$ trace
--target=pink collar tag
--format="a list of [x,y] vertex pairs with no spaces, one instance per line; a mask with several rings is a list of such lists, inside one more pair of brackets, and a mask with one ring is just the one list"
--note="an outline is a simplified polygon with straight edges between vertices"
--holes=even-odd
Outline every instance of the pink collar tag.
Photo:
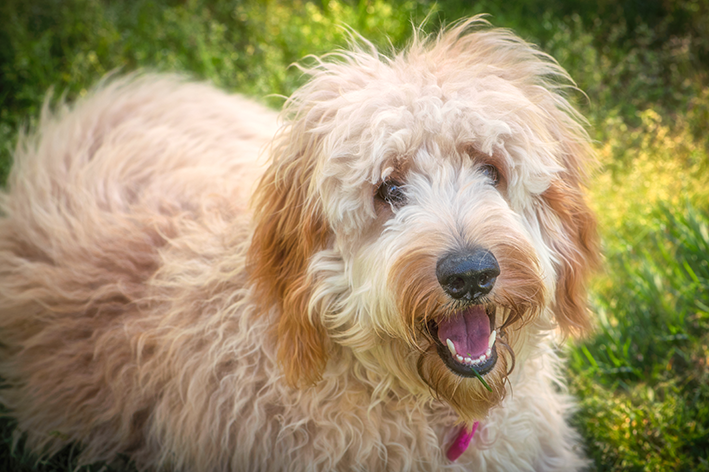
[[467,449],[480,423],[476,421],[473,425],[471,430],[468,431],[467,427],[463,426],[448,450],[446,456],[452,462],[456,461]]

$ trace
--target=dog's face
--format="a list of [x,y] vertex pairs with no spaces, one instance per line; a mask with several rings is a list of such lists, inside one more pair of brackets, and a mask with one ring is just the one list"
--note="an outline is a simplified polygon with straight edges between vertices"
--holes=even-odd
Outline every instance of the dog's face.
[[467,23],[428,43],[416,42],[406,53],[389,60],[361,51],[339,56],[339,62],[321,63],[310,82],[293,96],[288,105],[293,120],[273,145],[273,163],[265,175],[256,198],[256,224],[250,252],[252,281],[265,309],[273,313],[280,360],[287,380],[295,385],[317,381],[330,357],[345,349],[354,355],[372,382],[426,398],[432,394],[447,401],[466,422],[481,418],[504,396],[507,375],[541,330],[559,325],[565,332],[587,329],[584,280],[596,257],[595,222],[582,197],[583,165],[589,154],[587,139],[570,106],[556,91],[553,79],[566,79],[563,71],[531,47],[507,33],[494,30],[466,34]]

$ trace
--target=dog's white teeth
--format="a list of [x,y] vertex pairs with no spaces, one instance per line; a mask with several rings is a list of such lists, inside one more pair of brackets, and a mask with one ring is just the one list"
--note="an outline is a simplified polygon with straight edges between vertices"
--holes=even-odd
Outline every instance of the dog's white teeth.
[[488,360],[488,355],[484,354],[477,358],[473,359],[470,364],[473,365],[478,365],[483,363]]
[[489,350],[492,348],[496,340],[496,330],[493,330],[490,335],[488,345]]
[[497,332],[493,331],[490,336],[489,341],[489,348],[485,352],[485,353],[476,358],[472,358],[470,354],[463,356],[457,353],[454,343],[450,339],[446,339],[446,343],[453,358],[457,360],[459,363],[470,366],[475,366],[485,362],[491,357],[491,349],[494,344]]
[[450,339],[447,339],[446,342],[449,349],[453,357],[457,357],[457,353],[455,347],[453,343]]

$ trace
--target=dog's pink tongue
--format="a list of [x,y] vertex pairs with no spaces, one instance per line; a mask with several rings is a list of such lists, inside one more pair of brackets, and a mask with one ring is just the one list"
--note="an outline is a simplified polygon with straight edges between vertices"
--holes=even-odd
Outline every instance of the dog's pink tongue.
[[488,347],[488,342],[490,334],[490,322],[483,306],[474,306],[463,311],[449,318],[439,321],[438,326],[438,336],[443,345],[447,345],[447,338],[452,341],[458,355],[475,358],[485,353]]

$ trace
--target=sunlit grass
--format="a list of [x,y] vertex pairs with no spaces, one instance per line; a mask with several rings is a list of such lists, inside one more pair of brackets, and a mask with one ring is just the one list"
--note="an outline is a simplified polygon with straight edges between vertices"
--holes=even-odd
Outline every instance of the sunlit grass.
[[588,339],[578,343],[570,351],[570,378],[572,390],[580,400],[581,408],[576,420],[588,441],[587,445],[599,470],[709,470],[709,370],[709,217],[707,206],[709,191],[708,155],[705,136],[694,136],[691,121],[705,112],[696,108],[694,114],[680,115],[672,124],[649,108],[639,114],[640,125],[633,129],[618,119],[607,119],[607,140],[599,144],[599,169],[592,183],[590,200],[596,211],[603,236],[605,260],[604,271],[594,281],[592,293],[593,308],[597,317],[597,331]]
[[709,470],[706,453],[709,442],[709,374],[707,370],[709,334],[709,269],[706,256],[709,252],[709,217],[685,202],[685,209],[671,209],[663,205],[647,218],[643,240],[631,243],[623,238],[607,237],[608,247],[607,274],[601,277],[602,285],[596,287],[593,300],[598,319],[598,329],[594,336],[570,350],[570,375],[572,389],[579,399],[582,407],[577,419],[588,440],[589,450],[596,460],[599,470]]

